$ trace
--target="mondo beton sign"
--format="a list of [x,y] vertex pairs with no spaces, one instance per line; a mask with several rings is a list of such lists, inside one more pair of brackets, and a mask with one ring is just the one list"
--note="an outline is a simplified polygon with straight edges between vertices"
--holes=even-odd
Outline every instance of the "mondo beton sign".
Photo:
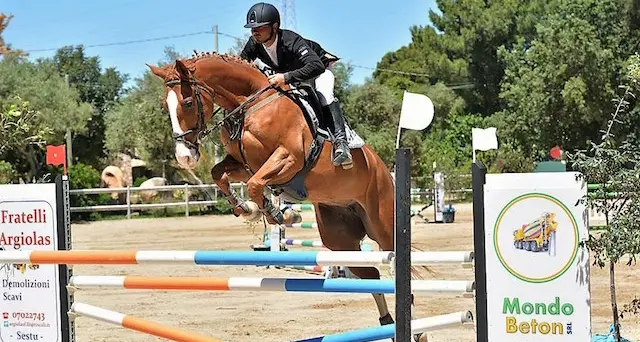
[[[29,341],[62,341],[61,327],[66,318],[61,316],[61,288],[59,280],[60,267],[53,265],[12,264],[0,264],[0,342]],[[58,192],[57,183],[39,184],[3,185],[0,189],[0,249],[7,251],[50,250],[58,250],[58,228],[59,222],[57,200]]]
[[583,243],[588,239],[588,223],[584,220],[585,206],[577,202],[586,195],[587,188],[582,181],[576,180],[576,173],[569,172],[506,174],[487,174],[484,191],[488,337],[489,341],[591,341],[589,270],[589,254]]

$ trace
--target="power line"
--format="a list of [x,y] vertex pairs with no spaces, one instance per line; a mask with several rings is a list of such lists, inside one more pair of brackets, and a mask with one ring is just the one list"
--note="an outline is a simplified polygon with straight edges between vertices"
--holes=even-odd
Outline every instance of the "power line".
[[[142,39],[126,41],[94,44],[88,45],[84,45],[85,48],[116,46],[126,45],[156,41],[166,40],[206,34],[213,34],[214,30],[210,30],[206,31],[201,31],[176,35]],[[430,77],[430,74],[416,72],[395,70],[383,68],[377,68],[348,63],[352,67],[377,71],[419,77]],[[35,52],[57,51],[60,48],[44,48],[40,49],[23,50],[28,53]],[[216,34],[241,41],[244,39],[218,30]],[[473,85],[471,84],[463,84],[452,86],[452,89],[465,88]]]
[[[201,31],[199,32],[187,33],[185,34],[169,36],[152,38],[136,40],[117,42],[97,44],[85,45],[83,46],[87,48],[99,47],[112,46],[125,45],[139,43],[155,41],[171,39],[206,34],[210,34],[214,31]],[[39,49],[25,50],[25,52],[36,52],[55,51],[60,48],[46,48],[44,49]]]
[[218,34],[226,37],[233,38],[237,40],[241,40],[240,41],[244,40],[244,38],[242,38],[235,36],[222,32],[218,31]]
[[411,76],[424,77],[430,77],[430,75],[423,73],[412,72],[393,70],[392,69],[378,68],[369,67],[353,64],[348,64],[351,65],[351,66],[370,70],[387,72],[392,73],[407,75]]

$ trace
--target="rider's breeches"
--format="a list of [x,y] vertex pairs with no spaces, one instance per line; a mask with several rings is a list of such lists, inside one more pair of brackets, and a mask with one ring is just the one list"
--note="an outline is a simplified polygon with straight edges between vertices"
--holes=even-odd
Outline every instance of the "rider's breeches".
[[326,69],[323,73],[316,77],[314,81],[314,85],[319,98],[319,100],[322,106],[325,106],[332,103],[335,99],[334,94],[334,89],[335,79],[334,75],[330,69]]

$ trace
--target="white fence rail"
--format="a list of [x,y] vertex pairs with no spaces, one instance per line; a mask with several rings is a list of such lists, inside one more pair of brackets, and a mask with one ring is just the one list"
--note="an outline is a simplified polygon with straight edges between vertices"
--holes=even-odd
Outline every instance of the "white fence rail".
[[[149,187],[97,188],[89,189],[78,189],[70,190],[70,195],[85,195],[122,193],[126,194],[124,204],[104,205],[77,207],[70,207],[71,213],[86,212],[126,211],[129,220],[133,210],[174,207],[185,207],[185,216],[189,216],[189,206],[210,205],[215,204],[219,202],[218,193],[219,188],[216,184],[195,185],[185,184],[183,185],[173,185]],[[183,201],[176,201],[157,203],[133,203],[132,198],[132,193],[141,192],[173,192],[177,190],[183,190],[184,194]],[[211,195],[212,200],[197,201],[190,200],[190,194],[196,189],[203,190]],[[231,183],[231,187],[234,188],[241,198],[245,198],[245,185],[241,183]]]
[[[184,207],[185,211],[185,216],[189,216],[189,210],[190,206],[197,206],[217,204],[221,199],[226,202],[226,198],[220,199],[218,195],[218,186],[214,184],[195,185],[186,184],[182,185],[173,185],[149,187],[96,188],[86,189],[78,189],[70,190],[70,195],[88,195],[122,193],[126,194],[123,204],[101,205],[77,207],[70,207],[71,213],[92,212],[126,211],[128,220],[130,219],[133,211],[147,209],[175,207]],[[133,203],[132,194],[142,192],[170,192],[172,193],[178,190],[184,191],[184,196],[182,201],[177,201],[171,196],[172,201],[168,202],[154,203]],[[412,201],[418,201],[433,196],[433,189],[427,189],[413,188],[411,191],[411,197]],[[212,200],[190,200],[190,195],[194,190],[202,190],[210,196]],[[246,199],[246,185],[242,183],[231,183],[231,187],[235,189],[238,194],[241,198]],[[448,190],[447,192],[455,193],[462,192],[471,192],[471,189],[461,189],[459,190]]]

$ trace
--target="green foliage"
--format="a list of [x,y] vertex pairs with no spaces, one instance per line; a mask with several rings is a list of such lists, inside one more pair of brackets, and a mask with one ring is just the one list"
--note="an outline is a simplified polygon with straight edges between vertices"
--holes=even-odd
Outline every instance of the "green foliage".
[[[629,99],[634,98],[634,89],[640,89],[640,60],[636,54],[630,58],[626,68],[625,78],[630,84],[620,88],[625,92],[614,100],[615,109],[603,133],[601,143],[591,142],[586,150],[580,150],[573,154],[569,154],[572,160],[571,166],[582,173],[589,184],[601,184],[600,190],[592,192],[585,202],[588,206],[604,212],[606,216],[611,218],[610,222],[611,226],[598,238],[592,236],[591,243],[595,252],[596,263],[602,268],[606,259],[616,264],[625,254],[630,254],[631,260],[635,259],[635,255],[640,253],[640,223],[637,219],[637,215],[640,210],[640,194],[638,190],[640,186],[640,154],[635,135],[622,135],[618,138],[614,133],[619,132],[618,126],[624,127],[636,118],[628,115]],[[609,198],[606,202],[603,198]]]
[[335,77],[335,97],[340,101],[344,102],[348,98],[349,94],[350,84],[349,79],[353,71],[353,66],[346,64],[342,62],[338,62],[333,66],[332,71]]
[[[598,185],[599,189],[592,191],[582,200],[588,208],[597,210],[605,215],[605,230],[599,235],[590,235],[587,245],[593,253],[595,266],[603,267],[609,263],[613,319],[617,341],[620,335],[618,320],[619,313],[615,293],[615,265],[624,257],[628,257],[627,266],[635,262],[640,252],[640,194],[638,190],[640,186],[640,151],[635,134],[624,134],[628,125],[638,119],[629,110],[631,104],[630,99],[635,98],[634,89],[638,90],[640,83],[639,73],[640,61],[637,55],[626,60],[623,78],[628,84],[620,87],[622,93],[614,99],[615,109],[602,132],[601,142],[590,142],[585,150],[580,150],[568,154],[571,167],[580,172],[586,183]],[[637,300],[626,305],[624,312],[638,312],[640,304]]]
[[100,172],[88,165],[82,163],[78,163],[68,168],[69,182],[70,189],[79,189],[96,188],[100,186],[101,179],[100,176]]
[[115,68],[108,68],[102,71],[97,56],[90,57],[85,55],[83,45],[76,47],[68,46],[58,49],[52,61],[61,77],[66,78],[71,86],[78,91],[79,99],[93,106],[91,118],[87,123],[86,131],[73,135],[73,145],[83,145],[83,149],[74,149],[74,159],[81,160],[98,168],[105,167],[103,160],[106,156],[104,145],[104,133],[105,127],[103,114],[117,102],[122,93],[122,88],[128,77],[120,74]]
[[0,110],[0,136],[3,138],[0,141],[0,157],[8,151],[12,151],[21,146],[29,145],[33,145],[41,147],[44,145],[44,137],[51,133],[51,130],[42,126],[38,127],[36,124],[38,113],[30,108],[29,102],[23,101],[16,95],[11,104],[7,103]]
[[[624,35],[620,34],[619,21],[610,26],[610,21],[594,21],[593,17],[603,16],[609,18],[621,17],[620,8],[616,5],[617,1],[557,1],[550,4],[551,12],[537,26],[536,37],[531,43],[520,38],[514,49],[501,48],[499,52],[507,66],[501,96],[507,105],[500,117],[501,127],[528,155],[535,155],[532,146],[551,146],[561,143],[567,150],[582,145],[585,137],[595,138],[605,122],[605,114],[610,104],[609,100],[613,93],[613,85],[620,62],[620,56],[614,53]],[[529,127],[535,127],[532,133]]]
[[[638,19],[640,14],[637,2],[629,0],[558,0],[546,1],[540,0],[479,2],[474,0],[437,0],[439,12],[430,11],[431,26],[410,28],[411,42],[398,50],[389,52],[382,58],[374,75],[376,81],[387,86],[396,94],[403,90],[423,92],[438,82],[456,94],[443,102],[450,103],[456,99],[459,115],[478,115],[485,118],[484,127],[493,126],[498,128],[500,149],[481,153],[490,161],[489,167],[498,170],[525,170],[531,165],[518,165],[543,160],[552,146],[560,145],[566,150],[577,148],[587,139],[599,138],[599,130],[605,123],[610,101],[621,78],[621,66],[640,42]],[[451,111],[436,108],[435,126],[430,131],[436,130],[438,121],[444,121]],[[442,105],[443,101],[438,98],[433,104]],[[631,125],[628,130],[637,129],[638,125]],[[457,149],[439,146],[452,151]]]
[[132,187],[138,187],[144,182],[148,180],[148,178],[144,176],[136,178],[135,177]]
[[12,165],[7,162],[0,160],[0,184],[7,184],[14,183],[15,181],[16,173]]
[[105,114],[106,127],[105,132],[106,141],[105,145],[108,151],[112,153],[122,152],[139,157],[146,161],[148,167],[158,174],[162,171],[163,160],[172,160],[174,150],[170,122],[164,109],[162,103],[165,93],[165,88],[163,82],[153,74],[147,71],[142,78],[136,80],[136,85],[122,101]]
[[85,132],[87,122],[91,116],[92,109],[90,105],[82,102],[79,98],[77,91],[67,86],[63,78],[59,76],[52,61],[40,60],[35,63],[16,58],[5,58],[0,61],[0,106],[9,103],[15,103],[13,99],[18,95],[21,99],[29,102],[31,109],[38,112],[35,122],[40,129],[48,128],[53,131],[45,137],[48,142],[57,143],[63,142],[67,127],[77,132]]
[[350,90],[350,95],[343,103],[343,109],[350,125],[369,144],[373,147],[387,165],[391,165],[395,159],[395,138],[397,133],[397,129],[401,104],[400,100],[386,87],[374,82],[368,82],[363,85],[354,86]]
[[[69,167],[68,172],[70,189],[87,189],[100,187],[101,183],[100,172],[91,166],[83,163],[78,163]],[[90,195],[80,194],[82,195],[74,195],[70,197],[70,205],[73,207],[82,207],[108,204],[110,201],[108,194]],[[100,213],[75,213],[72,219],[83,219],[81,220],[97,219],[100,217]]]

